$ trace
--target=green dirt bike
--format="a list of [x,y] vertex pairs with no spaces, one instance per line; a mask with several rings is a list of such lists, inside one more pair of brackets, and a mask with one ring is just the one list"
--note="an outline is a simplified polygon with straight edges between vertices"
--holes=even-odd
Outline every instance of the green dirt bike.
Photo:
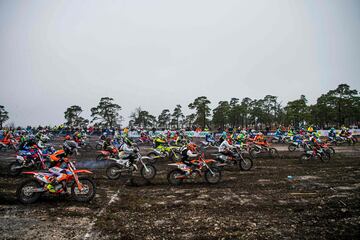
[[175,162],[180,160],[181,156],[180,155],[180,148],[182,147],[175,146],[171,146],[167,144],[163,145],[160,145],[154,149],[149,153],[146,155],[150,158],[148,161],[149,163],[154,164],[155,164],[158,159],[163,159],[167,158],[170,160]]

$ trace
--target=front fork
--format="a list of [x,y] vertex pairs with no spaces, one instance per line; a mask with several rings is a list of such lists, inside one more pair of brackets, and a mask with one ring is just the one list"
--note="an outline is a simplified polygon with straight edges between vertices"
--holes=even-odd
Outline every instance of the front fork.
[[204,164],[211,173],[212,175],[216,175],[215,174],[212,170],[208,165],[209,164],[204,163]]
[[77,174],[75,174],[72,170],[72,173],[74,177],[74,179],[77,185],[79,190],[82,191],[83,190],[83,186],[79,180]]
[[140,159],[141,164],[142,164],[146,171],[147,173],[149,171],[148,167],[146,165],[143,161],[144,160]]

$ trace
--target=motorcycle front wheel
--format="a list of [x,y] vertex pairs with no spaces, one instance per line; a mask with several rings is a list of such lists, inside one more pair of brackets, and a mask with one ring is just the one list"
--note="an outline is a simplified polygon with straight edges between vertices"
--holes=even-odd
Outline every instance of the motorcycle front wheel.
[[213,167],[212,169],[211,167],[211,172],[209,169],[205,171],[205,181],[210,184],[217,184],[221,179],[222,175],[221,171],[217,168]]
[[94,197],[96,193],[96,188],[95,184],[92,179],[91,179],[87,177],[79,177],[79,181],[82,185],[83,189],[81,190],[80,191],[77,184],[74,180],[74,182],[71,187],[71,194],[73,198],[77,201],[82,202],[87,202],[91,201]]
[[16,162],[13,162],[9,165],[8,170],[9,177],[10,176],[14,177],[19,175],[21,173],[22,169],[21,167],[20,169],[21,164],[19,162],[15,161]]
[[252,166],[253,166],[253,162],[251,158],[247,157],[242,158],[244,159],[240,159],[239,165],[240,169],[244,171],[248,171],[251,170]]
[[146,168],[143,166],[141,167],[140,172],[141,176],[145,179],[148,180],[152,180],[156,175],[156,169],[153,165],[149,164],[146,164]]
[[309,160],[309,159],[312,157],[307,154],[306,153],[302,154],[299,158],[299,162],[301,163],[305,163],[304,162]]

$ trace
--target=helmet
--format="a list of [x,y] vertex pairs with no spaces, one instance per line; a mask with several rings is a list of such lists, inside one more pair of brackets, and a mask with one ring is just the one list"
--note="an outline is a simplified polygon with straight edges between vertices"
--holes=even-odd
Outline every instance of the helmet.
[[197,146],[197,145],[193,143],[189,143],[187,146],[187,149],[191,151],[195,151]]
[[37,145],[38,145],[38,147],[42,149],[46,147],[45,146],[42,141],[39,141]]
[[66,135],[65,138],[65,140],[71,140],[71,139],[70,135]]

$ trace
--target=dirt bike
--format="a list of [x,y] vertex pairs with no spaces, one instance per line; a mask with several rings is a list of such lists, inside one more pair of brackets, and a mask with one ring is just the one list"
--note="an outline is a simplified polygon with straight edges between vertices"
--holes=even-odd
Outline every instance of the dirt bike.
[[214,184],[218,183],[221,179],[222,175],[221,170],[215,166],[216,161],[212,159],[205,159],[203,154],[196,160],[191,160],[192,163],[197,165],[196,169],[192,170],[185,164],[181,162],[173,163],[167,165],[176,167],[176,169],[171,170],[167,175],[167,179],[170,185],[180,185],[183,181],[187,179],[204,178],[206,182],[210,184]]
[[304,163],[306,161],[313,159],[318,158],[323,162],[329,162],[331,158],[330,152],[321,147],[319,148],[314,147],[310,147],[310,145],[306,144],[305,151],[306,152],[299,157],[299,161],[300,163]]
[[335,154],[336,153],[334,148],[330,146],[328,145],[330,144],[325,143],[321,143],[320,145],[322,149],[323,147],[324,151],[329,153],[332,158]]
[[173,139],[169,139],[169,141],[168,141],[170,146],[175,146],[180,147],[186,145],[190,143],[190,140],[186,138],[178,138],[177,140]]
[[10,150],[17,151],[18,147],[18,141],[15,139],[11,139],[6,141],[2,140],[0,142],[0,151],[6,152],[4,151]]
[[[115,161],[109,165],[106,169],[106,174],[109,179],[114,180],[119,179],[123,173],[127,174],[128,175],[132,175],[133,172],[139,170],[141,177],[147,181],[148,181],[152,180],[156,175],[156,168],[150,163],[145,163],[144,160],[148,161],[151,158],[144,156],[146,157],[142,157],[138,149],[135,149],[134,153],[130,154],[130,156],[126,159],[109,159],[113,161]],[[132,160],[133,164],[130,163],[130,160]]]
[[89,151],[93,149],[93,147],[92,147],[87,139],[88,138],[83,138],[78,142],[77,142],[79,146],[82,149],[86,151]]
[[146,155],[150,158],[149,161],[150,163],[155,164],[158,159],[163,159],[167,158],[172,161],[178,161],[180,158],[180,147],[174,146],[169,146],[168,144],[166,145],[161,145],[154,149],[149,153]]
[[17,189],[16,194],[17,198],[21,203],[26,204],[30,204],[35,202],[39,199],[42,194],[47,193],[53,195],[66,194],[70,188],[71,190],[71,195],[76,201],[83,202],[88,202],[92,200],[96,192],[96,188],[95,184],[92,179],[86,176],[78,176],[78,174],[92,174],[92,172],[87,170],[77,170],[72,162],[69,161],[65,170],[65,176],[54,188],[55,192],[50,192],[47,186],[51,183],[54,177],[52,173],[40,172],[24,172],[22,174],[33,175],[33,179],[28,179],[22,182]]
[[269,143],[265,142],[255,142],[251,145],[250,146],[250,156],[254,159],[256,158],[258,154],[263,153],[269,153],[272,158],[279,157],[279,154],[276,148],[270,147]]
[[347,136],[347,140],[349,145],[355,145],[358,141],[356,137],[351,134],[353,133],[349,133]]
[[304,142],[301,140],[299,139],[294,141],[289,144],[288,149],[291,152],[293,152],[297,149],[304,148]]
[[153,139],[151,137],[147,136],[143,137],[141,137],[136,139],[134,142],[138,145],[152,145],[153,143]]
[[98,155],[96,156],[96,160],[99,161],[103,160],[107,160],[111,158],[114,159],[119,159],[119,151],[115,146],[112,151],[105,150],[97,151]]
[[282,143],[282,144],[287,142],[291,139],[287,136],[281,135],[280,136],[276,136],[274,135],[271,139],[271,143]]
[[337,146],[343,145],[344,144],[351,145],[355,145],[358,141],[356,137],[355,137],[350,133],[349,135],[345,136],[336,136],[335,138],[331,138],[331,144],[333,144]]
[[205,150],[206,149],[210,147],[218,148],[216,147],[220,146],[221,142],[215,140],[213,141],[209,141],[211,142],[205,141],[201,141],[201,143],[200,148]]
[[212,154],[217,157],[216,158],[217,161],[216,166],[220,168],[221,169],[226,166],[233,166],[238,165],[240,169],[244,171],[248,171],[252,168],[253,164],[253,160],[249,157],[245,157],[244,154],[245,151],[242,151],[240,147],[236,146],[235,148],[231,150],[231,154],[227,155],[223,154],[224,153]]
[[17,176],[21,173],[23,169],[35,169],[40,170],[40,169],[44,170],[48,169],[49,165],[50,165],[48,160],[47,158],[48,154],[43,154],[43,153],[40,149],[36,148],[31,151],[19,151],[19,153],[16,157],[16,161],[11,163],[8,167],[8,174],[13,177]]

